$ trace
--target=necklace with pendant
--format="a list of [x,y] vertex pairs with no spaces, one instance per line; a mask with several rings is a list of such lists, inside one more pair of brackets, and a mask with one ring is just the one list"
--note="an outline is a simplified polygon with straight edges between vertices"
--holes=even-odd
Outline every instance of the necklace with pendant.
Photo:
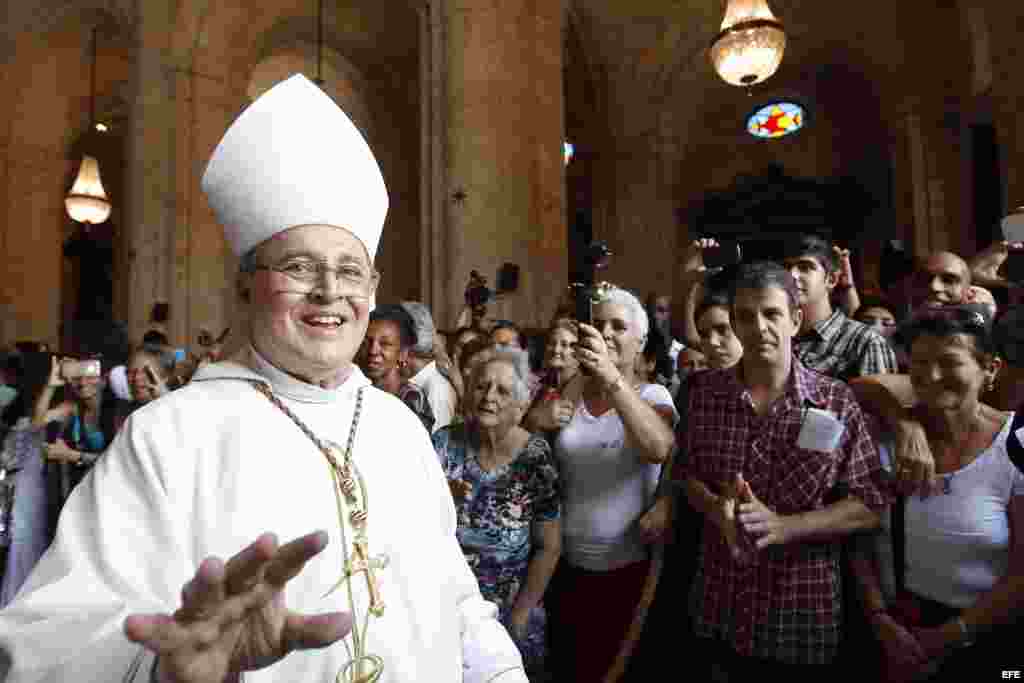
[[969,427],[966,438],[962,439],[962,443],[954,446],[954,450],[957,454],[957,467],[953,471],[939,475],[941,478],[941,491],[942,495],[950,495],[952,492],[952,481],[963,467],[963,452],[967,450],[967,446],[975,433],[980,431],[981,427],[980,423],[981,419],[982,409],[979,404],[975,419]]
[[[347,637],[343,640],[349,659],[339,672],[337,678],[338,683],[376,683],[383,673],[384,663],[381,657],[366,651],[367,634],[371,617],[382,617],[385,605],[382,600],[375,570],[384,569],[388,563],[387,555],[370,556],[367,530],[368,510],[368,497],[365,482],[352,458],[355,436],[362,410],[364,387],[358,388],[355,408],[346,446],[343,451],[336,443],[322,440],[272,392],[269,386],[261,382],[254,382],[253,386],[295,423],[323,454],[330,468],[337,507],[342,551],[344,563],[342,575],[338,581],[323,597],[327,597],[343,585],[346,586],[353,619],[353,627],[350,633],[351,646]],[[369,603],[365,614],[361,614],[354,597],[352,580],[359,573],[365,574]],[[345,521],[346,509],[352,530],[351,551]]]

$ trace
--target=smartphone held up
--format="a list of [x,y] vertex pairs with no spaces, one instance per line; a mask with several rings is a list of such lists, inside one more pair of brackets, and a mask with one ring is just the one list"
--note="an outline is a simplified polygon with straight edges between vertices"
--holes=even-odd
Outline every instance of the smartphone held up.
[[588,325],[592,323],[592,310],[596,277],[598,272],[607,268],[612,253],[607,244],[601,241],[594,241],[586,249],[583,255],[583,266],[580,281],[570,284],[574,301],[575,317],[577,321]]
[[86,377],[97,377],[101,376],[101,362],[97,359],[82,360],[68,359],[65,358],[60,361],[60,373],[62,378],[66,380],[76,379]]
[[704,266],[709,270],[715,270],[737,265],[742,261],[742,247],[738,240],[718,240],[716,246],[703,249],[702,254]]

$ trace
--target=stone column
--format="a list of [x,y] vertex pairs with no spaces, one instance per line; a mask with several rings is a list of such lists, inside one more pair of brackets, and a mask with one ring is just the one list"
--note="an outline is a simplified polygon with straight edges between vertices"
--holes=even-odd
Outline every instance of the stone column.
[[171,47],[175,18],[174,3],[170,0],[149,0],[138,5],[139,12],[130,129],[128,133],[128,166],[126,170],[126,222],[131,290],[128,325],[132,342],[138,342],[146,330],[152,304],[161,300],[171,304],[171,318],[167,328],[173,344],[183,342],[181,301],[174,294],[175,256],[175,150],[176,112],[174,101],[174,68]]
[[445,281],[446,305],[434,307],[447,313],[438,326],[451,327],[462,303],[464,288],[471,269],[478,269],[494,286],[497,269],[506,261],[520,265],[519,291],[494,305],[493,314],[527,325],[547,325],[567,280],[567,234],[564,209],[562,33],[563,3],[543,0],[446,0],[445,7],[447,153],[445,198],[448,209],[445,233],[448,256],[447,270],[434,274]]
[[911,191],[912,221],[911,239],[913,256],[923,258],[935,251],[949,250],[957,253],[970,254],[975,250],[974,239],[963,222],[964,185],[969,182],[962,164],[962,131],[953,129],[950,120],[945,119],[942,100],[908,99],[900,116],[901,130],[897,131],[905,144],[903,154],[896,153],[894,169],[898,184]]
[[993,80],[991,91],[994,119],[1005,179],[1005,211],[1024,204],[1024,107],[1024,88],[1020,81],[1020,75],[1024,69],[1024,51],[1020,47],[1019,20],[1019,8],[1013,5],[1003,9],[998,3],[988,3],[985,8],[991,33]]
[[445,73],[446,57],[445,36],[446,32],[444,2],[439,0],[420,7],[420,63],[421,113],[420,122],[421,144],[421,168],[420,297],[431,309],[439,323],[453,322],[459,310],[449,310],[456,302],[448,302],[448,277],[444,274],[449,273],[446,224],[447,220],[447,204],[445,152],[446,148],[445,124],[447,109]]

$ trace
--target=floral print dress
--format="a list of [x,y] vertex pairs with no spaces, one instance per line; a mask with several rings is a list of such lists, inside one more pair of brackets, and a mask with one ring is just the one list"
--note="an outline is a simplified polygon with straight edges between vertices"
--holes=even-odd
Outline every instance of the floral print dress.
[[[532,525],[536,522],[554,521],[560,517],[560,496],[557,466],[549,445],[542,435],[533,434],[514,460],[491,471],[483,471],[469,442],[465,424],[441,428],[433,436],[433,442],[453,491],[458,519],[457,537],[469,564],[477,578],[482,595],[499,606],[501,622],[507,626],[519,591],[526,581],[528,567],[532,554]],[[529,679],[534,682],[547,680],[544,665],[545,643],[545,616],[543,608],[539,606],[531,612],[524,639],[513,638],[520,649]]]

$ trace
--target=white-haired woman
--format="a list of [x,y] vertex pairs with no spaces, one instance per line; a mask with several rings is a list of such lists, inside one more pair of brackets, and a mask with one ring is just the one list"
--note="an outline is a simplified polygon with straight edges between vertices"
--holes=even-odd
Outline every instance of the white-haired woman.
[[592,325],[580,324],[577,355],[583,375],[565,393],[576,405],[556,437],[555,450],[563,480],[563,560],[556,575],[549,605],[552,644],[560,679],[588,683],[605,680],[611,670],[620,670],[644,610],[638,610],[651,568],[651,552],[641,536],[638,521],[653,502],[661,467],[671,455],[676,414],[671,396],[663,385],[638,383],[634,374],[636,356],[642,352],[650,326],[642,303],[628,291],[602,283],[596,291]]
[[501,619],[521,650],[530,681],[546,681],[545,650],[545,614],[539,605],[559,559],[561,535],[558,471],[547,440],[518,426],[529,401],[529,366],[526,351],[504,350],[488,352],[474,362],[466,388],[465,423],[437,430],[432,438],[452,489],[458,516],[457,536],[485,598],[499,605]]

